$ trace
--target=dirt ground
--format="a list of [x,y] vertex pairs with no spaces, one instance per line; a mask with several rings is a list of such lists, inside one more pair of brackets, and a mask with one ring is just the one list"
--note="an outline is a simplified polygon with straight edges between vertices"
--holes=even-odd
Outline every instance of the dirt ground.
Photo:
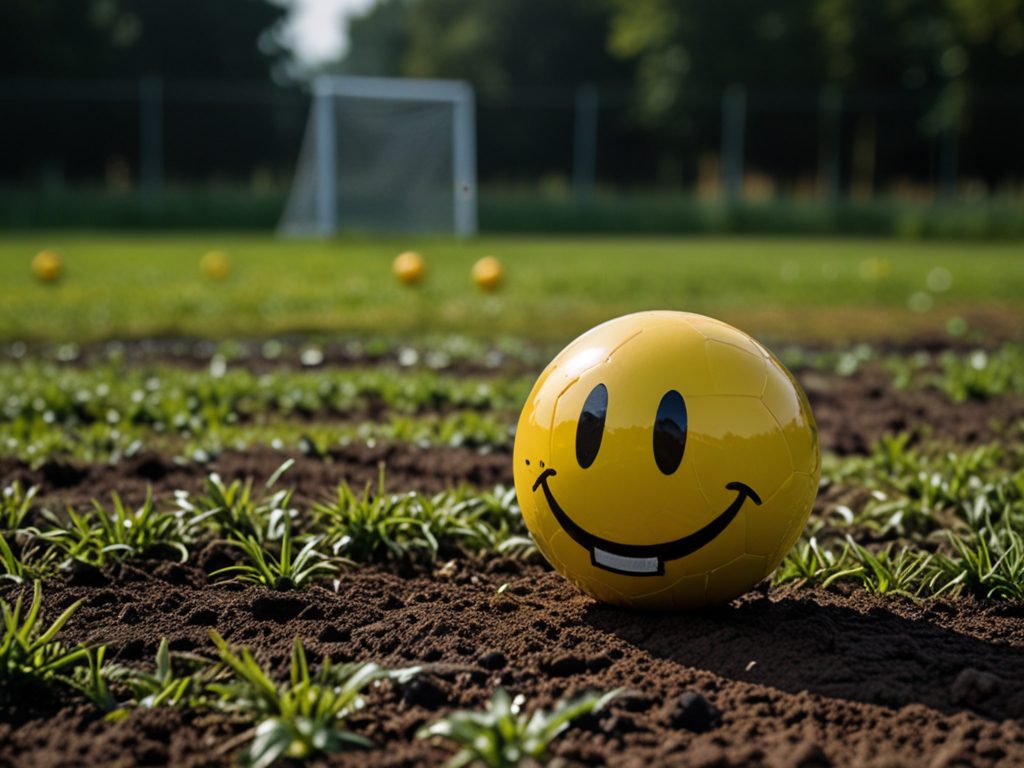
[[[331,756],[329,765],[437,766],[449,753],[442,745],[412,739],[417,728],[450,707],[481,707],[497,684],[542,705],[585,690],[627,689],[606,711],[582,723],[557,742],[556,752],[572,764],[727,766],[943,766],[1024,765],[1024,607],[941,600],[926,603],[874,598],[861,592],[795,590],[752,593],[722,609],[675,617],[639,615],[598,605],[539,564],[500,559],[460,558],[414,578],[367,567],[344,576],[337,592],[319,586],[296,593],[274,593],[233,583],[208,583],[203,568],[223,564],[223,550],[212,544],[188,564],[138,563],[48,589],[47,606],[52,615],[77,598],[86,602],[63,633],[69,641],[108,642],[115,661],[150,662],[165,635],[174,649],[210,653],[209,629],[253,648],[261,659],[284,667],[292,638],[301,636],[313,658],[375,659],[394,667],[422,666],[412,683],[389,683],[369,694],[368,707],[349,724],[376,743],[374,750]],[[42,701],[9,712],[0,726],[0,764],[41,766],[230,765],[230,748],[247,727],[220,716],[171,710],[137,711],[123,722],[108,724],[88,705],[62,706]],[[11,600],[17,588],[3,587],[0,594]]]
[[[582,595],[541,562],[464,556],[409,575],[370,566],[347,572],[336,591],[318,585],[302,592],[276,593],[234,582],[211,582],[206,574],[228,563],[224,546],[211,543],[194,552],[189,562],[138,561],[49,581],[45,607],[51,617],[79,598],[85,602],[62,633],[67,642],[107,643],[113,661],[150,664],[162,636],[170,639],[172,649],[211,654],[208,632],[213,628],[283,671],[293,637],[301,636],[313,659],[368,660],[423,669],[411,683],[386,683],[368,694],[369,706],[349,724],[376,744],[375,749],[331,756],[322,765],[437,766],[452,753],[449,747],[412,738],[419,726],[453,707],[482,707],[497,684],[543,707],[583,690],[626,689],[607,710],[574,726],[556,743],[555,752],[569,764],[720,766],[1024,766],[1024,604],[969,599],[912,601],[845,590],[759,589],[720,609],[673,617],[641,615],[603,606]],[[122,722],[106,723],[90,704],[65,698],[63,704],[41,698],[0,713],[0,766],[229,766],[250,727],[217,714],[167,709],[134,712]],[[944,394],[931,391],[894,392],[883,371],[867,368],[849,379],[809,372],[800,376],[814,407],[824,449],[844,454],[863,452],[885,432],[904,430],[965,445],[999,438],[1004,425],[1024,418],[1024,401],[1000,398],[951,407]],[[338,481],[375,484],[383,461],[389,490],[435,491],[464,481],[480,487],[512,483],[509,454],[381,443],[334,448],[325,460],[301,456],[285,476],[301,503],[330,497]],[[0,460],[0,481],[41,485],[41,503],[58,508],[117,492],[134,503],[150,488],[164,499],[175,489],[198,491],[207,472],[264,480],[289,454],[261,448],[244,453],[226,452],[204,466],[149,453],[110,466],[51,461],[34,468],[15,460]],[[24,588],[0,581],[0,597],[11,602]]]

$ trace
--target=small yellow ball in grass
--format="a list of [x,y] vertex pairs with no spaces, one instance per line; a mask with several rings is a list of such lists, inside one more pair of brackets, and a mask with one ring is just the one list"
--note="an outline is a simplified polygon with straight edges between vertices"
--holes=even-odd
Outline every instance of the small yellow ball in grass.
[[404,285],[415,285],[421,282],[425,275],[425,263],[423,258],[418,252],[408,251],[400,254],[396,257],[392,265],[392,270],[397,279]]
[[485,256],[477,261],[473,266],[471,273],[473,281],[478,287],[487,292],[494,292],[500,288],[503,278],[503,268],[498,259],[492,256]]
[[222,251],[214,250],[206,253],[201,257],[199,266],[201,272],[206,278],[214,280],[224,280],[230,273],[231,267],[230,260],[227,254]]
[[42,282],[49,283],[57,281],[60,277],[62,272],[63,266],[61,257],[56,252],[49,250],[45,250],[36,254],[31,263],[31,269],[35,278]]

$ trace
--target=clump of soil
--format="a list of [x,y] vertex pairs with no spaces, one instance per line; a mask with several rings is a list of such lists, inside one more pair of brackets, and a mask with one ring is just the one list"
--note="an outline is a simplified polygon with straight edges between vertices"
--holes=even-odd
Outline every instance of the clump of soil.
[[[499,685],[541,707],[586,690],[625,689],[606,711],[583,720],[556,743],[555,753],[574,763],[640,765],[808,766],[827,765],[1017,765],[1024,760],[1024,614],[1019,605],[945,600],[918,603],[857,592],[797,590],[754,592],[720,609],[679,616],[641,615],[597,604],[541,565],[493,558],[460,558],[408,579],[378,568],[362,568],[344,576],[337,591],[320,587],[282,594],[235,583],[210,583],[196,564],[135,564],[106,572],[100,583],[80,587],[55,581],[45,593],[49,616],[79,598],[84,605],[62,633],[67,642],[106,642],[113,661],[150,664],[162,636],[176,650],[212,654],[208,631],[215,628],[233,643],[246,645],[283,676],[292,639],[301,636],[313,659],[376,660],[393,667],[420,666],[423,671],[409,684],[390,683],[368,693],[368,707],[350,720],[350,727],[374,741],[374,749],[330,757],[324,765],[437,766],[452,748],[412,738],[421,725],[454,708],[481,708]],[[83,702],[9,711],[0,727],[0,763],[37,766],[170,764],[183,766],[230,765],[233,753],[221,749],[247,726],[206,712],[140,711],[112,725]],[[9,601],[20,588],[8,585],[0,593]]]

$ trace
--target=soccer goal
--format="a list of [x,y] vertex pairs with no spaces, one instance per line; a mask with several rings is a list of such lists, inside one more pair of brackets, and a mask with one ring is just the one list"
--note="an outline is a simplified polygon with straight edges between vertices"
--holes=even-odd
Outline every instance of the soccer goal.
[[314,81],[312,107],[292,187],[278,231],[295,236],[330,235],[340,231],[450,233],[463,237],[475,234],[477,227],[474,109],[473,90],[467,83],[454,81],[338,76],[321,76]]

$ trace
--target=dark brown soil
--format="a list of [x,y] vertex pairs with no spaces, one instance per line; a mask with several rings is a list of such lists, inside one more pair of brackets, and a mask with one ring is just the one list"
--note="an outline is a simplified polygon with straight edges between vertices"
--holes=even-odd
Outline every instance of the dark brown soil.
[[415,490],[432,493],[465,483],[482,488],[512,483],[509,456],[503,453],[484,453],[462,448],[425,448],[405,443],[379,443],[372,446],[358,444],[332,449],[323,460],[261,447],[245,452],[227,451],[209,463],[197,463],[146,453],[111,464],[91,464],[62,460],[50,460],[35,468],[15,459],[0,459],[0,481],[5,485],[17,480],[24,486],[37,485],[40,489],[39,504],[58,509],[88,505],[91,499],[107,499],[115,489],[125,501],[134,504],[140,503],[150,488],[157,498],[169,498],[173,491],[179,489],[194,493],[202,491],[205,478],[212,472],[218,473],[225,482],[252,477],[257,488],[290,457],[296,462],[281,478],[281,487],[295,487],[298,502],[321,501],[332,496],[342,480],[359,490],[369,483],[376,490],[383,464],[386,489],[393,492]]
[[[369,660],[424,669],[411,684],[388,683],[368,693],[369,706],[349,723],[377,744],[376,749],[332,756],[321,765],[440,765],[452,747],[413,739],[418,726],[455,707],[481,708],[498,684],[542,707],[583,690],[627,689],[607,711],[573,726],[556,744],[555,752],[571,764],[723,766],[1024,766],[1024,604],[957,599],[917,603],[856,592],[791,589],[753,592],[722,609],[675,617],[639,615],[598,605],[539,563],[463,557],[409,577],[373,567],[349,572],[337,592],[321,587],[288,594],[207,579],[206,573],[223,564],[223,549],[210,544],[185,565],[149,560],[48,582],[45,605],[50,618],[79,598],[85,602],[61,635],[67,642],[107,643],[114,661],[149,664],[162,636],[177,650],[210,654],[209,630],[215,628],[232,642],[249,646],[283,678],[291,639],[301,636],[313,659]],[[208,712],[140,709],[118,723],[109,723],[87,702],[64,694],[60,702],[39,698],[0,713],[0,766],[230,766],[251,726]],[[806,372],[800,376],[815,409],[824,449],[844,454],[863,452],[882,435],[899,430],[966,445],[1000,438],[1004,426],[1024,420],[1024,400],[1003,398],[954,405],[940,391],[893,391],[886,372],[868,367],[849,378]],[[198,491],[207,472],[263,482],[288,456],[283,452],[262,449],[224,453],[208,464],[185,463],[149,453],[107,466],[53,460],[34,469],[19,461],[0,460],[0,483],[40,484],[47,506],[80,505],[116,490],[134,504],[150,487],[164,499],[175,489]],[[282,482],[297,489],[299,502],[328,497],[341,479],[358,486],[376,482],[383,462],[389,490],[435,491],[464,482],[483,487],[512,481],[508,454],[382,443],[334,448],[324,460],[299,455]],[[0,598],[11,601],[22,588],[0,580]]]
[[955,403],[942,391],[930,388],[896,389],[892,384],[891,375],[879,366],[866,366],[850,377],[811,371],[799,372],[798,377],[809,398],[819,429],[822,449],[842,455],[865,453],[884,435],[906,431],[911,432],[916,442],[926,438],[970,445],[1001,439],[1009,427],[1024,420],[1024,398],[1000,397]]
[[[915,603],[851,593],[798,590],[751,594],[721,609],[678,617],[644,616],[598,605],[542,566],[499,559],[461,559],[411,579],[367,567],[344,578],[337,592],[319,587],[296,593],[276,593],[235,583],[209,584],[200,566],[207,554],[201,553],[187,566],[167,563],[126,566],[90,585],[51,585],[45,603],[50,616],[78,598],[85,603],[63,632],[67,641],[106,642],[117,662],[150,663],[162,636],[177,650],[210,653],[209,630],[214,628],[283,673],[292,638],[301,636],[313,659],[375,659],[394,667],[422,666],[414,683],[386,685],[368,694],[369,706],[349,724],[379,745],[372,750],[333,756],[323,762],[333,765],[438,765],[450,748],[413,739],[417,727],[451,708],[481,707],[498,684],[540,706],[585,690],[627,689],[604,714],[586,719],[558,741],[555,752],[573,763],[626,765],[925,766],[1024,765],[1024,609],[1020,605],[982,604],[967,600]],[[33,766],[108,765],[229,765],[245,725],[212,714],[163,710],[136,712],[123,722],[110,725],[85,703],[61,706],[38,702],[7,713],[0,727],[0,764]],[[19,588],[6,585],[0,595],[11,600]]]

